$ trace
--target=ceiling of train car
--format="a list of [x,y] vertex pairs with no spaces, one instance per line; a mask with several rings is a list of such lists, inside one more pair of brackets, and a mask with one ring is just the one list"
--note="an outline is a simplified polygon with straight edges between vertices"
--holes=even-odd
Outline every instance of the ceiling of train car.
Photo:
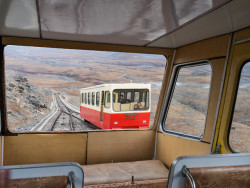
[[[36,38],[77,41],[114,44],[122,44],[138,46],[146,46],[172,48],[209,37],[224,33],[241,27],[245,27],[249,22],[241,24],[237,28],[237,23],[241,20],[242,16],[248,16],[243,20],[248,20],[250,4],[248,0],[236,0],[232,1],[226,0],[125,0],[69,0],[8,0],[10,1],[0,0],[0,35],[5,36],[15,36]],[[215,26],[203,27],[203,25],[210,21],[216,22],[217,16],[223,24],[215,24]],[[200,24],[199,21],[210,16],[211,18]],[[241,16],[237,14],[240,10]],[[244,14],[242,15],[242,8]]]

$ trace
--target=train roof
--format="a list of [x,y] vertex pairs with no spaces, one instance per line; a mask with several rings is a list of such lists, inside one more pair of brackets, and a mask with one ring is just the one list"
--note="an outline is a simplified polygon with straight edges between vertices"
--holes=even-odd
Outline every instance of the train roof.
[[118,88],[124,89],[125,88],[130,88],[128,89],[135,88],[151,88],[151,84],[135,83],[118,83],[116,84],[104,84],[92,86],[86,88],[82,88],[79,90],[92,89],[102,87]]
[[[49,43],[49,40],[68,41],[75,41],[98,44],[116,44],[120,46],[124,45],[153,48],[175,48],[198,41],[239,30],[250,26],[250,0],[202,0],[198,1],[188,0],[189,1],[157,0],[138,0],[130,1],[118,0],[102,1],[87,0],[84,4],[82,1],[40,0],[33,0],[23,1],[9,0],[7,1],[0,1],[0,36],[9,37],[23,37],[35,39],[42,39],[42,42]],[[114,46],[113,51],[121,50]],[[43,45],[38,40],[37,45]]]

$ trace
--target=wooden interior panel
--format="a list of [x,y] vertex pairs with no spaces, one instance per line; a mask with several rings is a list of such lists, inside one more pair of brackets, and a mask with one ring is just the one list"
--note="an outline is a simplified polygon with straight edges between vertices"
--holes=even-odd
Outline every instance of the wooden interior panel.
[[161,133],[158,133],[157,140],[157,153],[156,158],[164,163],[169,168],[171,164],[177,157],[187,155],[199,155],[203,154],[205,155],[209,154],[210,150],[210,144],[202,142],[200,142],[188,139],[184,139],[179,137]]
[[155,54],[164,55],[170,55],[174,52],[173,51],[172,49],[163,48],[145,47],[126,45],[113,44],[93,43],[88,42],[70,41],[66,41],[46,39],[24,38],[26,37],[2,37],[2,44],[5,45],[17,45],[26,46],[47,47],[55,48],[76,49],[87,50],[108,51],[122,52],[135,53]]
[[150,130],[142,130],[140,131],[121,131],[99,132],[89,132],[88,137],[87,164],[95,164],[115,162],[136,161],[145,160],[149,160],[153,158],[154,144],[154,140],[155,136],[154,131]]
[[236,35],[235,42],[236,42],[248,39],[250,39],[250,27],[247,28],[242,30],[241,30],[237,32],[236,31]]
[[86,150],[87,134],[21,134],[17,136],[9,136],[4,137],[4,166],[11,165],[33,164],[40,163],[44,163],[67,162],[76,162],[81,164],[85,164],[86,156]]
[[187,62],[209,59],[220,57],[226,57],[231,35],[227,34],[228,35],[224,35],[210,39],[205,40],[201,41],[185,46],[178,48],[177,50],[174,64],[177,64]]
[[232,113],[234,108],[235,96],[237,92],[237,88],[240,71],[242,66],[246,61],[250,59],[250,55],[249,51],[250,47],[250,42],[244,42],[246,43],[239,44],[234,46],[232,52],[230,56],[229,63],[231,63],[231,67],[227,70],[228,81],[225,88],[224,89],[224,93],[223,97],[224,101],[222,108],[220,110],[220,122],[217,122],[217,127],[219,127],[218,132],[218,140],[214,140],[214,149],[216,144],[219,144],[221,147],[220,153],[223,154],[231,153],[233,152],[229,149],[228,142],[228,133],[230,130]]

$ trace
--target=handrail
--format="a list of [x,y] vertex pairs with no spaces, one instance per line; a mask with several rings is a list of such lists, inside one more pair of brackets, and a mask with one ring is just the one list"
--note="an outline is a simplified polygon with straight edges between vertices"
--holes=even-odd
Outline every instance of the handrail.
[[69,181],[68,184],[69,182],[69,187],[71,188],[75,188],[75,176],[73,171],[71,171],[68,176],[69,176]]
[[186,167],[185,164],[182,169],[182,175],[185,177],[187,177],[190,183],[192,188],[196,188],[195,182],[192,176],[189,171]]

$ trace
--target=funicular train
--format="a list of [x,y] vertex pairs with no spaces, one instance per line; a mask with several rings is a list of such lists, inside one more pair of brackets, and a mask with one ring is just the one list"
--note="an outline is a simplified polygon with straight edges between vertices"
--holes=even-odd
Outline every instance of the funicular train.
[[[21,0],[11,0],[9,1],[0,1],[0,37],[1,83],[0,94],[1,122],[0,157],[1,165],[0,170],[9,169],[12,174],[9,180],[11,184],[27,186],[36,185],[47,187],[78,187],[90,187],[167,187],[171,188],[198,187],[250,187],[249,106],[249,83],[250,41],[250,0],[187,0],[183,1],[165,0],[142,0],[128,1],[120,0],[101,1]],[[88,50],[93,50],[164,55],[167,60],[159,99],[153,125],[147,129],[120,129],[73,132],[30,132],[12,133],[7,128],[6,90],[4,64],[4,48],[9,45]],[[116,107],[116,101],[120,96],[121,91],[115,93],[110,89],[106,96],[94,88],[89,88],[87,93],[83,90],[82,116],[90,121],[94,118],[85,114],[84,108],[95,109],[92,105],[92,92],[99,92],[103,97],[99,104],[103,103],[103,117],[98,115],[97,121],[101,122],[105,116],[105,103],[110,106],[110,114]],[[202,87],[207,88],[207,75],[208,69],[197,72],[205,62],[210,64],[210,76],[208,94],[205,98],[194,92]],[[182,90],[175,90],[184,85],[189,94],[185,95],[186,104],[181,104],[176,100],[171,101],[173,96],[177,93],[177,100]],[[207,108],[203,109],[191,103],[191,95],[201,99],[201,103],[207,104]],[[193,110],[187,110],[187,105],[192,105],[204,113],[198,113]],[[202,127],[201,134],[193,135],[190,125],[194,125],[194,132]],[[180,79],[186,83],[177,85],[179,76],[186,78],[187,74],[190,79]],[[148,111],[142,113],[150,113],[150,91],[148,87],[149,93]],[[174,112],[174,118],[168,119],[169,111]],[[176,129],[184,125],[186,133]],[[178,106],[181,110],[188,113],[178,113]],[[241,107],[238,102],[241,96],[247,100],[240,100]],[[189,67],[196,68],[192,73]],[[192,120],[188,123],[184,123],[187,119]],[[206,75],[200,80],[200,75]],[[84,101],[87,95],[87,105]],[[122,111],[117,114],[127,114]],[[118,104],[120,110],[122,104]]]
[[106,84],[80,89],[81,103],[80,109],[81,117],[97,126],[102,129],[121,129],[140,128],[144,128],[144,129],[149,127],[150,113],[150,96],[151,84],[144,84],[131,83],[127,84]]

